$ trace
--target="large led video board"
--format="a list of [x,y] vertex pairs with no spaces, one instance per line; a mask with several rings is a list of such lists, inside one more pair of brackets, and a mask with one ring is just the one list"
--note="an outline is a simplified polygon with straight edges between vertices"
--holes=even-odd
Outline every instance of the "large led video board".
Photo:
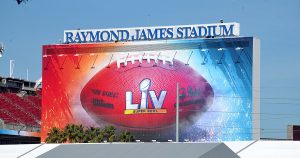
[[54,126],[62,128],[68,123],[78,123],[88,127],[93,126],[103,127],[107,125],[114,125],[118,129],[131,131],[137,139],[148,141],[153,139],[162,141],[175,140],[177,83],[179,87],[179,140],[199,141],[250,140],[254,139],[256,132],[253,127],[259,125],[259,117],[252,115],[259,103],[254,106],[253,87],[259,85],[257,71],[258,67],[254,65],[256,58],[257,42],[255,38],[249,37],[236,37],[229,38],[183,39],[161,40],[149,40],[133,42],[119,42],[84,44],[67,44],[47,45],[43,46],[43,77],[42,122],[41,134],[43,141],[49,129]]

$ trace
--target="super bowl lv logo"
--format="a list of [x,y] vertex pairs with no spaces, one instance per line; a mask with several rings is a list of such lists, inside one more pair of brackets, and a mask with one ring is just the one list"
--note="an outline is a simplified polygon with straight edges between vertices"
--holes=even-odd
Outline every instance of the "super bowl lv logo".
[[[160,91],[159,96],[156,96],[156,95],[155,91],[153,91],[149,90],[151,85],[151,80],[147,78],[146,78],[142,80],[139,85],[139,89],[141,92],[140,104],[134,103],[133,102],[133,95],[131,91],[127,91],[126,94],[126,108],[124,112],[124,114],[143,114],[148,113],[146,114],[157,113],[167,113],[167,109],[162,109],[165,98],[167,94],[167,91]],[[152,103],[153,108],[149,108],[148,97],[149,96],[151,101],[151,105]]]

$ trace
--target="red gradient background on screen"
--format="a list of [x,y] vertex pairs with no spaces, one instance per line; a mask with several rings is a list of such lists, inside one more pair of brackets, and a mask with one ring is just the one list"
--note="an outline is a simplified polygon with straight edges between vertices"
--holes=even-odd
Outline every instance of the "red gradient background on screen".
[[101,49],[99,44],[85,44],[63,45],[49,45],[43,46],[43,77],[42,117],[41,137],[43,142],[47,135],[48,130],[54,127],[62,128],[69,123],[80,123],[93,125],[94,123],[87,117],[82,117],[78,120],[74,114],[76,107],[72,106],[72,100],[80,97],[75,95],[80,92],[84,85],[87,81],[87,77],[94,71],[98,71],[93,68],[93,65],[97,65],[107,59],[109,56],[100,54],[103,52],[103,47],[114,45],[119,45],[114,43],[115,44],[101,44]]
[[[42,117],[41,138],[43,142],[47,136],[47,132],[53,127],[63,128],[68,123],[82,124],[85,126],[96,126],[101,127],[106,125],[106,123],[114,125],[118,128],[139,132],[140,130],[144,132],[156,132],[167,131],[173,128],[175,123],[176,87],[177,81],[181,86],[180,92],[186,96],[180,98],[180,123],[191,124],[201,116],[212,104],[212,100],[214,93],[212,88],[206,80],[197,72],[192,67],[177,59],[172,59],[173,64],[164,61],[168,54],[162,55],[164,59],[159,59],[157,63],[154,62],[155,58],[148,61],[142,57],[140,62],[126,61],[129,54],[140,53],[137,55],[145,54],[142,52],[120,52],[120,47],[127,48],[125,43],[109,43],[107,44],[72,44],[50,45],[43,46],[43,68]],[[149,95],[145,97],[149,105],[148,109],[153,109],[161,112],[145,113],[125,113],[126,110],[135,110],[140,109],[126,109],[128,99],[124,96],[128,92],[132,92],[132,102],[129,104],[137,104],[141,105],[141,92],[139,85],[143,79],[149,79],[151,82],[151,86],[147,91],[148,95],[151,91],[155,93],[155,97]],[[156,99],[160,98],[162,90],[166,92],[161,108],[156,108],[152,99]],[[113,59],[114,55],[119,56],[125,53],[125,63],[120,67],[117,66],[117,58]],[[103,91],[111,93],[119,94],[118,97],[112,98],[111,96],[103,95]],[[92,90],[100,90],[102,94],[95,94]],[[109,103],[113,108],[106,108]],[[92,102],[96,99],[100,104]]]

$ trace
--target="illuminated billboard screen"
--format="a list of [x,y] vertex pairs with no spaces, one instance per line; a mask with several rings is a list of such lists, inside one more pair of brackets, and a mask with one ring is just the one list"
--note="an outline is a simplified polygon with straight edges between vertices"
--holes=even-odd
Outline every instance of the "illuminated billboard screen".
[[106,125],[114,125],[119,129],[131,131],[137,139],[148,141],[153,139],[162,141],[175,140],[176,114],[176,105],[179,104],[179,140],[200,141],[241,140],[253,140],[253,134],[253,65],[253,58],[254,38],[250,37],[242,38],[220,38],[150,41],[83,44],[69,44],[47,45],[43,46],[43,87],[42,110],[42,126],[41,130],[42,140],[44,140],[49,129],[54,126],[62,128],[68,123],[82,124],[87,127],[92,126],[104,127]]

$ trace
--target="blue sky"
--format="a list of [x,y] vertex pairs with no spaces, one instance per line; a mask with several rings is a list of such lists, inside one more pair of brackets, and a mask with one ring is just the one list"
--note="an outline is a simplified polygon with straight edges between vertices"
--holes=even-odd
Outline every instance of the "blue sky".
[[113,28],[145,26],[193,24],[215,23],[222,19],[226,22],[239,22],[241,27],[241,36],[254,36],[261,39],[261,99],[262,137],[286,138],[286,124],[300,124],[300,94],[298,89],[300,88],[300,53],[300,38],[299,34],[300,18],[300,1],[296,0],[241,0],[213,1],[209,0],[179,1],[163,1],[159,0],[145,1],[138,0],[116,1],[82,0],[30,0],[25,4],[19,5],[13,0],[1,0],[0,5],[0,42],[4,42],[6,49],[5,54],[0,60],[0,76],[9,76],[9,59],[15,60],[15,68],[14,77],[26,78],[26,69],[29,68],[29,80],[37,80],[41,75],[41,61],[42,45],[56,43],[63,38],[63,31],[68,29]]

